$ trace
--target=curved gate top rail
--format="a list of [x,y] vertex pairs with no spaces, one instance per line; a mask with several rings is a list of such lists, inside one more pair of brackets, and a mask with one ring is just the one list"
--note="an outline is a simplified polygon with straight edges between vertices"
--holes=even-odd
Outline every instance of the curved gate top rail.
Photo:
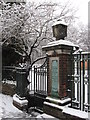
[[30,71],[29,72],[28,80],[30,83],[28,86],[30,93],[30,94],[39,93],[37,94],[47,95],[47,58],[44,63],[41,65],[37,67],[38,66],[31,67]]

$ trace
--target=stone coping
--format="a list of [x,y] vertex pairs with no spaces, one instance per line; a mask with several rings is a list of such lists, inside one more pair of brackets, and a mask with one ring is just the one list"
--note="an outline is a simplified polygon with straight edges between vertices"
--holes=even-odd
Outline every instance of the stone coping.
[[57,103],[63,104],[68,102],[71,101],[71,98],[66,98],[61,100],[59,99],[48,97],[46,97],[46,100],[48,100],[52,102]]
[[58,46],[67,46],[79,48],[79,46],[74,44],[71,42],[67,40],[61,40],[63,39],[55,41],[49,43],[45,46],[42,47],[42,49],[53,47]]

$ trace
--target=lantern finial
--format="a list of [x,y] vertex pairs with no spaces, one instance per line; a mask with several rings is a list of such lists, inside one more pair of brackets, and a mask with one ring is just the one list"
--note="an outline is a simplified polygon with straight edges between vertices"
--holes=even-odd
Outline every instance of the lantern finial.
[[58,19],[53,25],[52,27],[53,31],[53,37],[57,38],[55,39],[57,40],[64,39],[67,35],[67,24],[60,19]]

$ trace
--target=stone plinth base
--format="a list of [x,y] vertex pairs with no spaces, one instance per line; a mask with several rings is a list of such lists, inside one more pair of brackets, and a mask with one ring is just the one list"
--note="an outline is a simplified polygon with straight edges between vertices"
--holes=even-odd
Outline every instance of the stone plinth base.
[[62,100],[49,97],[46,97],[46,101],[52,103],[54,103],[58,105],[63,106],[69,104],[71,102],[71,98],[62,99]]
[[[61,120],[86,120],[86,119],[78,117],[78,116],[71,115],[64,112],[63,111],[65,108],[65,106],[60,106],[53,103],[45,102],[44,103],[44,107],[43,105],[44,113],[45,113],[53,116],[60,119]],[[70,111],[69,110],[69,112],[70,112]]]
[[57,118],[66,118],[63,116],[62,109],[63,111],[63,107],[60,107],[60,106],[53,103],[45,102],[44,101],[44,105],[43,108],[45,113],[53,116]]
[[26,97],[21,98],[23,97],[19,97],[16,93],[13,97],[13,105],[19,109],[21,109],[19,110],[27,109],[28,103],[28,101],[24,98]]

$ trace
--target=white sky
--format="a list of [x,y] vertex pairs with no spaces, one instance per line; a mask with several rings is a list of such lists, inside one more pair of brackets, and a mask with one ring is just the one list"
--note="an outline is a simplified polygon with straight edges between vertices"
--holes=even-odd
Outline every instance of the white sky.
[[[88,24],[88,3],[90,0],[76,0],[76,3],[75,4],[77,5],[78,9],[77,15],[80,17],[80,21],[85,24]],[[74,0],[74,2],[75,2],[75,1]]]
[[48,1],[57,2],[57,3],[62,1],[63,2],[67,1],[71,1],[71,2],[73,5],[74,6],[78,9],[77,14],[77,15],[79,18],[79,19],[77,22],[78,24],[78,21],[80,22],[79,23],[82,22],[84,24],[88,24],[88,1],[90,1],[90,0],[26,0],[28,1],[32,1],[37,2],[46,1],[44,2]]

